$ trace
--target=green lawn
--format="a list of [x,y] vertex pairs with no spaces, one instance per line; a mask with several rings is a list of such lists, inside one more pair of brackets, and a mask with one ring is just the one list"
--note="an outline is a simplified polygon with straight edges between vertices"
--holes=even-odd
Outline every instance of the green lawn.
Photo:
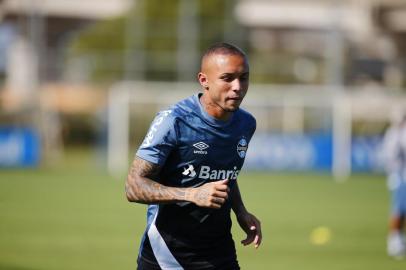
[[[109,269],[135,269],[139,242],[145,225],[145,206],[127,203],[124,196],[124,176],[119,179],[109,177],[101,167],[97,168],[92,160],[81,154],[70,155],[61,165],[51,168],[19,170],[0,170],[0,269],[20,270]],[[383,176],[358,175],[344,183],[336,183],[327,175],[245,173],[238,179],[247,207],[261,219],[263,228],[263,244],[257,251],[252,247],[242,247],[239,243],[243,236],[236,223],[233,230],[242,269],[311,270],[319,269],[328,270],[367,270],[406,269],[406,261],[396,261],[387,257],[385,252],[386,230],[389,199]],[[326,245],[316,246],[309,241],[310,232],[317,226],[328,226],[332,232],[332,239]]]

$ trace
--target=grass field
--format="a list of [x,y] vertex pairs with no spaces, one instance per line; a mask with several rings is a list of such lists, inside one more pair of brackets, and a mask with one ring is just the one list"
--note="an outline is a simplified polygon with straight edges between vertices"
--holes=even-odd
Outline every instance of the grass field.
[[[73,152],[61,165],[51,168],[19,170],[0,170],[0,269],[18,270],[113,269],[136,269],[136,260],[139,242],[145,225],[145,206],[128,203],[124,197],[124,179],[114,179],[106,174],[103,169],[97,169],[88,155]],[[257,251],[252,247],[242,247],[238,242],[244,237],[236,224],[233,228],[241,269],[312,270],[352,270],[387,270],[406,269],[406,261],[396,261],[387,257],[385,251],[386,229],[389,199],[383,176],[358,175],[343,183],[335,183],[328,175],[243,173],[238,181],[248,208],[262,220],[264,240],[262,245]],[[310,232],[317,226],[326,226],[331,229],[332,239],[324,245],[316,246],[309,241]]]

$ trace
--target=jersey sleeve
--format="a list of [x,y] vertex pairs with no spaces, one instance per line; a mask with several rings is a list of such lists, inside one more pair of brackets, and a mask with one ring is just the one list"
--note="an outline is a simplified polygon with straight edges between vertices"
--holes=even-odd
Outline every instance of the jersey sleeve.
[[136,154],[139,157],[145,160],[159,165],[163,165],[169,155],[176,145],[176,137],[175,120],[172,114],[171,110],[159,112],[151,124],[150,128]]

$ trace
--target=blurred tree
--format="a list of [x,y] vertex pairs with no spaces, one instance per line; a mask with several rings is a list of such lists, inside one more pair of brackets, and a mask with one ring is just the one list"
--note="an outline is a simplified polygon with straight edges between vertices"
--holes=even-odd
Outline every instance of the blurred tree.
[[90,78],[95,80],[102,78],[107,81],[116,79],[122,75],[122,64],[123,59],[122,55],[125,43],[123,38],[126,21],[124,17],[120,17],[112,20],[98,22],[78,33],[74,36],[68,50],[67,58],[68,68],[75,69],[79,66],[79,70],[89,74],[81,74],[85,80]]
[[[110,82],[124,78],[129,79],[165,80],[173,81],[177,79],[176,57],[178,48],[178,23],[181,17],[189,14],[180,14],[179,6],[182,0],[136,0],[133,8],[124,16],[111,20],[97,23],[77,34],[72,41],[67,55],[68,61],[81,63],[87,67],[88,79],[98,81]],[[196,22],[199,30],[197,44],[197,51],[201,52],[211,43],[225,40],[233,42],[241,40],[242,30],[238,29],[232,13],[235,0],[197,0]],[[197,67],[199,63],[193,63]]]

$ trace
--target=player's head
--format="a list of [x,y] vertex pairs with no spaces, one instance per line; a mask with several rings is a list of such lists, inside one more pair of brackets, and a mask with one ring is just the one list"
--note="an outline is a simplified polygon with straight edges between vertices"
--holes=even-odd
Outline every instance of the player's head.
[[208,48],[202,57],[201,66],[201,70],[198,75],[198,80],[202,87],[206,99],[225,112],[232,112],[238,109],[248,89],[249,83],[249,67],[248,60],[244,52],[234,45],[226,43],[217,43]]

